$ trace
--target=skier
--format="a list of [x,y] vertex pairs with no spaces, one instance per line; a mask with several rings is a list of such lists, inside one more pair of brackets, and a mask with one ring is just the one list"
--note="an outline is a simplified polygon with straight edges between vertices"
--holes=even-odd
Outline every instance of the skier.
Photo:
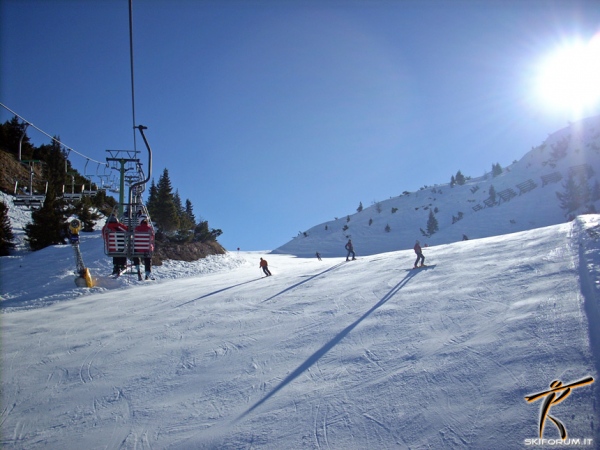
[[352,242],[350,238],[345,246],[345,249],[348,251],[346,261],[349,261],[350,254],[352,254],[352,260],[356,260]]
[[319,252],[316,252],[316,256],[320,262],[322,260],[321,257],[321,256]]
[[[135,232],[145,233],[150,234],[152,243],[154,240],[154,233],[151,227],[149,226],[147,216],[141,215],[140,217],[141,221],[139,225],[135,228]],[[143,260],[144,258],[145,274],[145,280],[154,279],[151,272],[152,260],[151,256],[149,254],[145,254]],[[139,267],[140,263],[140,259],[136,257],[133,260],[133,264]],[[150,244],[151,246],[150,250],[153,250],[153,244]]]
[[260,258],[260,260],[259,267],[262,268],[262,269],[266,276],[270,276],[272,275],[269,269],[268,270],[268,265],[267,261],[262,258]]
[[[127,226],[119,222],[118,218],[113,214],[109,218],[102,231],[105,240],[106,238],[106,233],[111,232],[123,231],[127,231]],[[125,269],[127,264],[127,257],[113,257],[113,270],[112,275],[117,275]]]
[[[420,267],[424,267],[424,260],[425,258],[422,252],[421,245],[420,247],[420,243],[417,239],[415,246],[414,245],[414,250],[417,256],[414,266],[414,268]],[[418,266],[419,261],[420,259],[420,266]]]

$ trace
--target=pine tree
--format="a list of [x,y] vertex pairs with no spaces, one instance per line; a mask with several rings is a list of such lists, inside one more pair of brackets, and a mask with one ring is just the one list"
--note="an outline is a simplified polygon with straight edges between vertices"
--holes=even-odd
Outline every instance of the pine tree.
[[219,229],[209,229],[208,222],[206,221],[200,221],[196,227],[194,232],[195,236],[195,241],[203,242],[210,241],[215,241],[223,232]]
[[84,196],[80,202],[75,205],[74,212],[82,224],[82,231],[86,232],[90,232],[94,231],[94,227],[101,216],[95,212],[92,212],[91,208],[92,206],[92,201],[90,197]]
[[[66,170],[71,172],[70,163],[68,162],[66,153],[57,142],[60,138],[56,136],[50,145],[42,145],[34,150],[33,157],[44,162],[43,167],[44,177],[48,184],[48,193],[53,193],[55,197],[58,197],[62,191],[65,184],[67,175]],[[80,185],[85,183],[79,175],[74,182]]]
[[181,241],[190,242],[194,237],[194,229],[196,225],[192,210],[192,205],[190,200],[186,198],[186,206],[180,211],[179,220],[179,225],[178,236]]
[[432,210],[430,210],[428,219],[427,224],[427,232],[430,237],[432,235],[439,230],[439,227],[438,222]]
[[460,170],[458,170],[457,175],[456,173],[455,180],[456,184],[460,185],[464,185],[466,180],[465,179],[464,175],[462,174]]
[[184,211],[183,205],[179,193],[178,189],[176,189],[174,194],[173,196],[173,200],[176,207],[178,213],[178,217],[181,219],[182,216]]
[[185,213],[189,221],[195,226],[196,222],[196,220],[195,216],[193,212],[193,207],[191,201],[188,199],[186,199],[185,206]]
[[156,212],[157,199],[158,195],[158,189],[153,179],[152,178],[151,183],[149,190],[148,199],[146,205],[146,206],[151,218],[153,217]]
[[162,232],[170,232],[179,229],[179,212],[175,203],[171,182],[169,177],[168,170],[165,168],[158,182],[157,187],[156,209],[152,218],[153,221]]
[[33,251],[39,250],[51,245],[64,244],[65,240],[67,224],[62,203],[57,200],[51,192],[46,197],[45,201],[42,207],[32,212],[32,222],[25,226],[26,240]]
[[498,163],[492,165],[492,176],[495,177],[501,174],[502,174],[503,170],[500,164]]
[[196,224],[195,217],[194,217],[192,204],[190,200],[186,198],[185,207],[181,212],[180,219],[180,231],[187,233],[193,231]]
[[567,180],[563,184],[564,192],[556,192],[557,197],[558,197],[561,209],[565,210],[568,213],[576,210],[585,203],[585,195],[581,183],[577,183],[573,176],[569,176]]
[[357,209],[357,212],[361,212],[363,209],[363,207],[362,202],[359,202],[359,205]]
[[456,183],[456,180],[453,174],[451,177],[450,186],[453,187],[454,187]]
[[[18,155],[19,146],[19,142],[26,128],[26,124],[20,122],[17,116],[14,116],[10,121],[6,121],[4,124],[0,125],[0,147],[12,154]],[[33,148],[30,142],[30,140],[26,133],[25,134],[21,143],[21,159],[24,160],[32,159]]]
[[496,203],[496,191],[492,184],[489,189],[489,197],[493,205],[494,204]]
[[0,202],[0,256],[9,256],[9,251],[15,247],[14,242],[13,244],[14,236],[8,214],[8,207],[4,202]]

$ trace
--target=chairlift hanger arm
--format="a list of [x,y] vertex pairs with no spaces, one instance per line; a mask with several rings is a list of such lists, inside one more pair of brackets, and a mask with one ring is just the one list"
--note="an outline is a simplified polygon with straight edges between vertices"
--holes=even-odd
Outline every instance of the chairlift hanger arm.
[[133,184],[130,187],[130,203],[132,200],[132,194],[133,190],[138,186],[145,184],[149,181],[151,177],[152,167],[152,151],[150,146],[144,133],[144,131],[148,127],[141,125],[134,127],[140,131],[149,155],[148,164],[148,172],[147,177],[143,180]]

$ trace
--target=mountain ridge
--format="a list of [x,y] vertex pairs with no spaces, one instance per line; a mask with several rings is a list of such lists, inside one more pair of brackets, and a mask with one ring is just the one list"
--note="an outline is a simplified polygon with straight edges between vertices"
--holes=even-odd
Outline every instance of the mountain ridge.
[[[490,171],[482,176],[467,179],[464,184],[451,187],[449,183],[427,187],[379,202],[347,216],[313,226],[271,252],[310,258],[317,252],[324,256],[340,256],[345,254],[344,243],[351,238],[358,254],[367,255],[411,248],[417,239],[430,246],[462,240],[466,229],[477,230],[475,234],[471,231],[468,239],[488,237],[499,230],[504,234],[566,222],[579,214],[594,212],[600,207],[599,199],[593,199],[575,210],[564,212],[556,193],[564,191],[564,182],[571,176],[585,175],[590,191],[595,183],[600,183],[600,115],[572,123],[568,126],[550,134],[543,143],[531,149],[519,160],[504,168],[502,173],[494,178]],[[430,236],[423,235],[430,211],[434,211],[440,229]],[[490,201],[490,186],[497,192],[496,202]]]

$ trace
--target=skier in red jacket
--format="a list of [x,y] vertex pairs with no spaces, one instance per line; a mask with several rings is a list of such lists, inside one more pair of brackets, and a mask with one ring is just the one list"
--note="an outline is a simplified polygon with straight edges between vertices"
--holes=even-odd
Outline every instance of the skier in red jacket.
[[[144,233],[149,235],[149,251],[145,254],[143,259],[145,268],[145,280],[154,279],[151,271],[152,263],[152,259],[149,253],[154,250],[154,231],[149,225],[147,216],[143,215],[139,215],[140,223],[135,229],[135,233]],[[139,267],[140,263],[140,258],[134,256],[133,260],[133,264]]]
[[[108,238],[109,234],[117,232],[124,232],[128,230],[127,226],[119,221],[117,217],[113,213],[107,221],[105,225],[102,230],[104,240],[108,242]],[[117,275],[125,269],[127,264],[127,260],[126,256],[114,256],[113,259],[113,268],[112,275]]]

